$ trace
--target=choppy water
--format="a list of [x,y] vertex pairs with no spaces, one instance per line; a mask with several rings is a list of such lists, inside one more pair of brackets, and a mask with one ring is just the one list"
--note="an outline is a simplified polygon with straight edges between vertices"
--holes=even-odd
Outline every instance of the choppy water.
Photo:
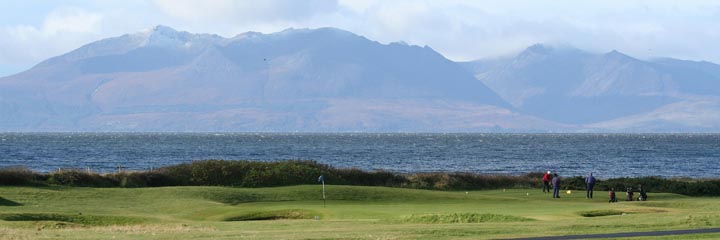
[[720,177],[720,134],[459,134],[316,134],[242,133],[232,134],[194,133],[188,134],[148,133],[0,133],[0,167],[23,166],[39,171],[51,171],[60,168],[77,168],[103,172],[116,171],[118,164],[127,169],[142,170],[202,159],[255,160],[269,161],[291,159],[314,160],[337,167],[355,167],[368,170],[382,169],[397,172],[459,172],[519,174],[535,171],[555,171],[563,175],[585,175],[591,171],[601,178],[624,176],[651,176]]

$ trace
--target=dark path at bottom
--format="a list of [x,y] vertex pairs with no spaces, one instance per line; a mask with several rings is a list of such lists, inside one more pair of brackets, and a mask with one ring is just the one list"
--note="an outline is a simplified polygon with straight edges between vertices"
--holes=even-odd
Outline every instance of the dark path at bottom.
[[604,238],[633,237],[659,236],[672,235],[693,234],[716,233],[720,233],[720,228],[708,228],[706,229],[700,229],[678,230],[661,231],[643,232],[631,232],[619,233],[597,234],[577,235],[555,236],[536,237],[524,238],[513,238],[513,240],[539,240],[572,239],[581,239]]

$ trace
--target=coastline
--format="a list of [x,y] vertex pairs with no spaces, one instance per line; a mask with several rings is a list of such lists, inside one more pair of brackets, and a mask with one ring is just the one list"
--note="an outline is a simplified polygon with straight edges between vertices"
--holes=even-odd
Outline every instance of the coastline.
[[[395,173],[387,171],[367,171],[355,168],[338,168],[312,161],[299,161],[295,160],[266,162],[262,161],[245,161],[205,160],[168,166],[146,171],[128,171],[120,169],[113,173],[98,173],[81,169],[68,169],[45,173],[34,172],[25,168],[0,168],[0,185],[24,185],[47,186],[52,185],[90,187],[124,187],[205,186],[250,187],[248,188],[287,186],[310,184],[317,184],[317,178],[322,175],[329,184],[340,185],[369,186],[452,191],[524,188],[541,188],[542,173],[538,172],[519,175],[495,174],[481,174],[454,172],[450,173]],[[646,177],[628,178],[624,177],[604,179],[599,178],[595,190],[600,191],[607,191],[613,188],[617,191],[642,186],[649,192],[659,192],[674,193],[692,196],[720,196],[720,178],[709,179]],[[585,190],[584,176],[562,176],[562,190]]]

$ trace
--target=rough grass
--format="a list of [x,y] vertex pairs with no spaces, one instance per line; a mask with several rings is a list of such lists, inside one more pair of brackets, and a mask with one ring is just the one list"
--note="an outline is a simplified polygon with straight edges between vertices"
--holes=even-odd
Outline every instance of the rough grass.
[[223,221],[247,221],[270,220],[276,220],[299,219],[310,219],[317,215],[312,212],[307,210],[297,209],[289,209],[287,210],[263,211],[251,212],[229,217],[224,218]]
[[584,211],[578,212],[579,215],[585,217],[600,217],[605,216],[620,215],[625,214],[628,212],[618,210],[606,209],[602,210],[596,210]]
[[139,224],[143,222],[143,219],[123,216],[106,216],[84,215],[82,213],[74,214],[44,213],[2,213],[0,216],[0,220],[9,221],[51,221],[72,223],[90,226],[124,225]]
[[451,213],[449,214],[432,214],[412,215],[402,218],[402,222],[415,223],[429,223],[436,224],[459,223],[473,223],[496,222],[512,222],[533,221],[534,219],[522,217],[507,215],[480,213]]
[[667,210],[650,208],[643,208],[639,209],[627,209],[621,210],[607,209],[599,210],[581,211],[577,214],[584,217],[594,217],[611,216],[616,215],[633,214],[654,213],[658,213],[667,212]]

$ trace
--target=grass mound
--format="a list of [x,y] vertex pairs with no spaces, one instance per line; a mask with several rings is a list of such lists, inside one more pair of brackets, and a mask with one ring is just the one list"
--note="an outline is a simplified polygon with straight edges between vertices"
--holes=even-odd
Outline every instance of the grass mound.
[[297,209],[288,209],[286,210],[262,211],[245,213],[240,215],[228,217],[223,219],[223,221],[249,221],[272,220],[297,219],[310,219],[314,217],[313,212],[305,210]]
[[231,191],[222,189],[218,189],[215,191],[211,191],[195,192],[189,193],[190,197],[196,198],[200,198],[212,201],[230,205],[235,205],[243,203],[263,201],[281,201],[272,198],[266,194],[260,193],[254,193],[241,190],[243,189]]
[[606,216],[621,215],[624,213],[628,213],[624,211],[614,210],[609,209],[607,210],[596,210],[584,211],[578,212],[578,215],[585,217],[599,217]]
[[91,226],[125,225],[137,224],[145,221],[143,219],[123,216],[99,216],[76,214],[41,213],[5,213],[0,215],[0,220],[9,221],[52,221],[72,223]]
[[[207,187],[182,187],[184,197],[196,199],[203,199],[220,203],[231,205],[254,202],[306,201],[315,201],[322,200],[322,187],[319,185],[301,185],[303,186],[260,188],[253,188],[255,189],[242,188]],[[424,200],[422,201],[443,199],[454,200],[466,200],[469,196],[456,192],[436,192],[425,190],[403,189],[379,187],[353,186],[327,185],[327,200],[356,201],[409,201]],[[484,199],[485,197],[478,195],[471,197],[475,199]],[[511,198],[506,201],[513,201]]]
[[596,217],[609,216],[626,214],[630,214],[653,213],[658,213],[667,212],[666,210],[658,209],[653,209],[650,208],[646,209],[634,209],[619,211],[621,210],[609,210],[611,209],[603,210],[596,210],[584,211],[578,212],[579,215],[585,217]]
[[413,223],[430,223],[434,224],[453,223],[472,223],[495,222],[512,222],[533,221],[534,219],[527,218],[509,215],[490,214],[470,213],[453,213],[449,214],[434,214],[412,215],[402,218],[402,222]]

